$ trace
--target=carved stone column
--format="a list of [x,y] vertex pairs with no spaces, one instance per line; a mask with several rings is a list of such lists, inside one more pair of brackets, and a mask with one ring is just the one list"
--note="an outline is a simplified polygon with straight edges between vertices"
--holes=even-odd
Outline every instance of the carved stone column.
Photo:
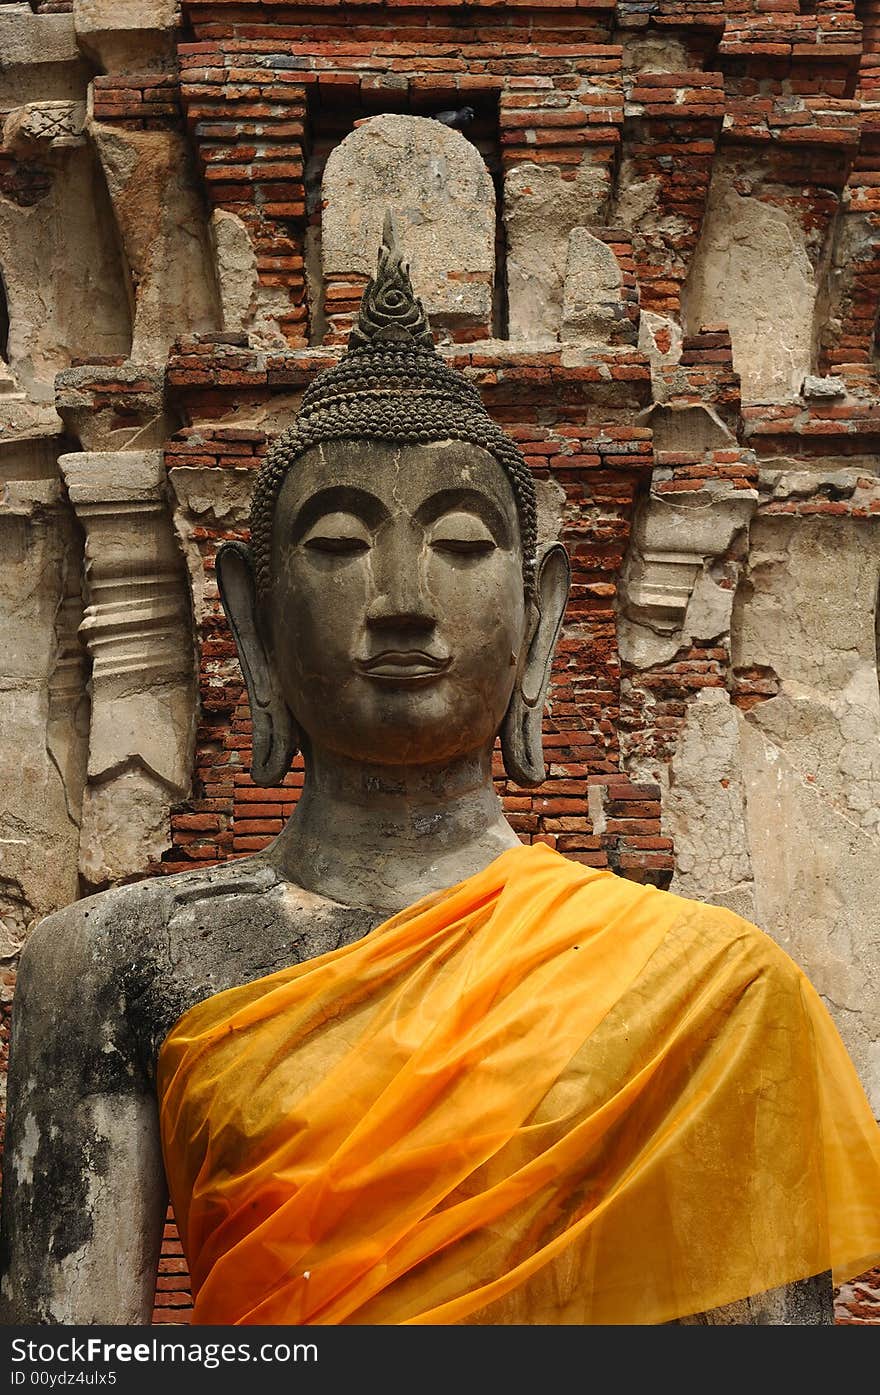
[[82,614],[79,592],[83,549],[77,525],[64,499],[55,469],[55,437],[5,441],[0,450],[0,782],[7,794],[0,803],[0,1005],[10,996],[15,961],[32,923],[76,897],[80,807],[85,776],[85,740],[87,731],[86,656],[75,634]]
[[170,845],[169,809],[188,793],[194,732],[195,680],[190,608],[183,561],[176,544],[164,497],[164,469],[161,451],[140,452],[86,452],[61,456],[60,463],[72,503],[86,533],[87,604],[81,630],[92,658],[92,708],[87,785],[84,799],[79,868],[89,884],[98,885],[141,872]]
[[670,660],[680,648],[694,640],[709,640],[729,633],[735,578],[714,573],[737,534],[747,528],[757,506],[756,490],[721,488],[677,495],[675,499],[651,494],[637,513],[622,574],[620,593],[620,647],[622,659],[640,668]]

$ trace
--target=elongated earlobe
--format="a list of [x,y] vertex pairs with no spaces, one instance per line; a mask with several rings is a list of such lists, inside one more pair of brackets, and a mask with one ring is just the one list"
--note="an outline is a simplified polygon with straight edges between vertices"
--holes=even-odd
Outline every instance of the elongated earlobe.
[[253,727],[251,776],[258,786],[277,786],[283,782],[299,746],[299,733],[292,715],[278,689],[272,662],[263,640],[257,618],[256,582],[250,549],[243,543],[232,542],[221,545],[215,563],[221,599],[235,642],[247,689]]
[[526,655],[512,695],[500,734],[502,756],[508,777],[524,787],[541,784],[546,775],[542,745],[542,718],[551,672],[552,657],[561,626],[570,585],[570,566],[568,556],[561,543],[552,543],[543,553],[538,563],[534,604],[536,616],[528,642]]

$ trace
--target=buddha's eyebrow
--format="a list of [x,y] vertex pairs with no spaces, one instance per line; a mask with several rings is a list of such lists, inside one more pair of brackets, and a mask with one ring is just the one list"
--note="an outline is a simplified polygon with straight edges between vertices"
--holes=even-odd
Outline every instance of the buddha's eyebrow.
[[376,528],[388,515],[387,509],[375,495],[352,485],[340,485],[327,487],[317,491],[306,499],[295,516],[290,535],[290,541],[297,544],[312,525],[325,515],[340,512],[352,514],[361,519],[369,528]]
[[481,519],[490,530],[499,546],[506,547],[510,546],[510,528],[507,519],[491,498],[479,490],[463,487],[446,489],[432,495],[419,506],[415,515],[417,521],[423,524],[430,524],[449,512],[458,511],[471,512]]

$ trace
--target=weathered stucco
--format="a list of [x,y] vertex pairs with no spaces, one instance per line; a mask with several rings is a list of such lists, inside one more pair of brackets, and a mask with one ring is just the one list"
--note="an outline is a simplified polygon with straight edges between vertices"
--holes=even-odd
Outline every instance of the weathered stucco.
[[372,275],[386,210],[395,213],[402,242],[412,263],[415,290],[437,324],[470,320],[489,324],[494,273],[495,195],[491,177],[478,151],[458,132],[428,118],[386,114],[365,121],[330,152],[322,181],[322,255],[325,276]]
[[741,376],[743,402],[783,402],[797,396],[802,380],[812,367],[813,314],[817,287],[804,232],[795,214],[785,207],[758,197],[756,191],[744,196],[738,170],[719,159],[714,172],[703,227],[682,297],[682,321],[685,332],[694,332],[703,324],[727,322],[733,342],[734,365]]
[[3,798],[0,815],[0,961],[10,963],[35,920],[77,896],[76,863],[88,734],[87,661],[76,632],[81,617],[82,534],[55,481],[30,475],[7,484],[5,505],[0,506],[0,597],[0,780],[4,789],[19,796]]
[[676,871],[669,888],[679,894],[725,906],[753,922],[756,917],[754,874],[746,821],[746,801],[740,740],[741,714],[731,704],[726,693],[716,690],[703,693],[690,711],[669,770],[669,783],[664,805],[664,825],[676,841]]
[[0,260],[9,308],[8,357],[22,384],[34,399],[52,402],[55,375],[76,357],[128,356],[131,344],[131,315],[108,198],[94,152],[83,144],[46,155],[48,183],[44,196],[25,206],[0,197]]
[[880,583],[880,537],[870,523],[764,518],[753,524],[749,554],[734,610],[732,642],[734,668],[773,668],[779,693],[740,713],[722,690],[706,693],[691,707],[671,765],[663,821],[676,844],[677,870],[671,889],[726,905],[760,924],[806,969],[831,1011],[876,1108],[880,1111],[880,931],[876,910],[880,893],[880,686],[877,656],[877,596]]
[[165,503],[163,458],[159,452],[122,451],[63,455],[59,462],[74,508],[86,534],[85,564],[86,608],[81,630],[93,658],[88,770],[79,847],[80,872],[91,886],[118,881],[159,858],[170,844],[169,808],[188,793],[194,722],[194,680],[189,597],[184,588],[184,569]]
[[176,133],[120,131],[92,121],[89,134],[101,161],[130,278],[133,304],[133,323],[130,356],[136,363],[162,362],[174,340],[185,332],[207,332],[220,328],[220,316],[203,200],[191,174],[189,153],[184,139]]
[[606,171],[594,166],[581,166],[573,180],[565,180],[557,167],[525,163],[509,169],[504,185],[504,213],[508,250],[507,272],[510,338],[517,340],[556,340],[562,323],[564,283],[569,252],[569,238],[574,228],[602,224],[601,212],[609,199]]
[[82,95],[91,69],[77,45],[73,19],[70,14],[35,14],[27,0],[0,6],[0,51],[3,55],[3,64],[0,70],[0,111],[6,111],[28,102],[73,99]]
[[648,496],[642,502],[635,516],[630,545],[622,571],[619,595],[619,639],[621,658],[638,668],[673,659],[680,649],[696,641],[711,641],[729,635],[734,592],[722,560],[745,531],[758,503],[755,491],[717,488]]
[[237,215],[222,209],[214,209],[210,223],[210,235],[213,248],[222,330],[229,332],[241,331],[252,323],[257,286],[257,262],[251,239],[243,222]]
[[563,292],[561,335],[562,340],[574,340],[585,346],[604,346],[612,339],[619,319],[622,278],[619,263],[611,248],[583,227],[576,227],[569,236]]

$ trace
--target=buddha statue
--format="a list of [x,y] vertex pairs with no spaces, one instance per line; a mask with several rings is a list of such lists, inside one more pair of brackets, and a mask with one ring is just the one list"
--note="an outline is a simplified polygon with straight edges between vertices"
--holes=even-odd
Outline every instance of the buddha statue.
[[829,1016],[803,974],[768,937],[733,914],[570,861],[545,845],[523,846],[505,820],[491,777],[496,736],[510,777],[529,786],[542,781],[541,718],[570,575],[561,545],[537,546],[535,489],[523,458],[483,409],[477,390],[440,358],[389,227],[346,354],[306,391],[298,419],[274,444],[256,482],[250,545],[226,544],[216,559],[222,598],[237,645],[253,718],[253,780],[277,786],[299,748],[306,764],[303,794],[282,832],[263,852],[211,868],[114,888],[60,910],[36,928],[23,957],[14,1017],[4,1203],[3,1298],[7,1323],[147,1323],[169,1190],[191,1272],[197,1324],[831,1322],[831,1275],[860,1272],[880,1250],[880,1146],[866,1100]]

